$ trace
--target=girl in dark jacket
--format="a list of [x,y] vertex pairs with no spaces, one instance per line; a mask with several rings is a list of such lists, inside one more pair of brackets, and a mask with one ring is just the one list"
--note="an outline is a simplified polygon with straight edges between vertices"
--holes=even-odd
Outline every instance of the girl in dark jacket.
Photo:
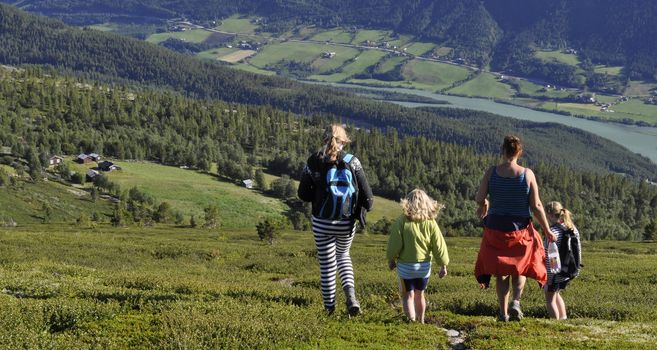
[[324,134],[322,148],[310,156],[304,169],[298,191],[299,198],[312,204],[312,228],[319,257],[322,296],[325,308],[330,315],[335,310],[336,273],[340,275],[341,284],[346,296],[347,312],[352,316],[360,313],[360,305],[355,295],[355,285],[350,250],[356,228],[355,224],[357,219],[364,225],[365,212],[372,209],[373,196],[360,161],[355,157],[342,151],[344,146],[351,142],[342,126],[335,124],[329,126]]

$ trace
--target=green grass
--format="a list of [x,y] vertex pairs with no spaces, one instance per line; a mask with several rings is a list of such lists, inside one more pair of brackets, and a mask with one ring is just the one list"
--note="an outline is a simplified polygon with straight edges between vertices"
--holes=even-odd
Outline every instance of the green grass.
[[310,64],[320,57],[321,53],[327,51],[336,52],[336,56],[332,59],[330,65],[339,67],[346,61],[356,56],[359,51],[355,49],[334,45],[330,45],[310,43],[290,42],[285,42],[278,44],[271,44],[266,46],[255,56],[251,58],[249,62],[256,67],[263,68],[268,65],[277,63],[283,60],[293,60]]
[[391,71],[397,67],[399,65],[407,59],[404,57],[397,56],[393,56],[383,61],[379,67],[377,67],[377,73],[385,73]]
[[388,41],[391,46],[395,46],[402,47],[407,44],[411,42],[413,40],[413,36],[407,35],[399,35],[397,39],[392,39]]
[[482,73],[473,79],[468,81],[461,85],[447,91],[448,93],[470,96],[489,97],[499,99],[509,99],[513,94],[512,89],[507,85],[502,83],[493,75],[489,73]]
[[368,40],[371,42],[375,42],[379,43],[383,41],[386,41],[390,39],[390,31],[374,30],[370,30],[364,29],[366,30],[358,30],[352,41],[353,44],[361,44]]
[[256,24],[251,23],[251,19],[247,18],[240,18],[237,16],[232,16],[232,17],[222,20],[220,25],[215,28],[220,31],[228,32],[232,33],[253,34],[258,27]]
[[221,57],[234,52],[238,51],[240,50],[236,48],[232,48],[222,47],[221,48],[217,48],[204,51],[197,53],[197,57],[206,59],[215,60],[219,59]]
[[613,76],[619,76],[623,68],[622,66],[610,66],[598,65],[596,66],[595,66],[594,70],[596,73],[612,75]]
[[542,291],[533,283],[527,283],[523,299],[524,321],[504,324],[495,321],[497,304],[494,289],[479,290],[472,271],[479,244],[476,238],[446,238],[451,260],[448,276],[442,280],[432,275],[427,292],[427,325],[410,324],[403,321],[398,300],[395,273],[387,270],[384,256],[387,237],[376,235],[357,235],[351,249],[357,291],[364,314],[349,320],[343,308],[344,297],[338,292],[336,313],[329,317],[324,314],[319,287],[319,269],[312,235],[308,232],[284,232],[272,246],[259,241],[253,228],[238,231],[177,228],[167,226],[115,229],[104,226],[91,230],[62,225],[53,227],[38,225],[27,228],[0,229],[1,283],[0,305],[4,316],[0,321],[0,347],[10,349],[64,348],[199,349],[203,348],[246,349],[450,349],[442,327],[464,331],[466,347],[470,349],[651,349],[657,341],[657,286],[655,279],[657,247],[652,244],[617,242],[584,242],[585,266],[581,276],[563,292],[570,319],[566,321],[547,320]]
[[258,74],[272,76],[276,74],[275,72],[270,71],[258,68],[250,64],[246,63],[239,63],[237,64],[231,64],[230,67]]
[[368,68],[379,62],[386,54],[384,52],[376,50],[365,50],[358,55],[356,59],[342,67],[338,73],[327,75],[314,75],[308,78],[312,79],[331,82],[337,82],[344,81],[355,75],[363,72]]
[[0,221],[12,219],[19,225],[38,223],[42,222],[44,215],[44,204],[50,207],[52,211],[49,222],[58,223],[67,222],[72,224],[83,212],[90,217],[94,211],[104,217],[112,213],[112,205],[108,200],[99,199],[93,203],[89,194],[86,190],[65,185],[52,181],[42,181],[35,184],[27,183],[20,181],[18,187],[5,186],[0,188]]
[[405,65],[403,69],[403,74],[406,79],[415,83],[419,83],[432,89],[437,90],[448,88],[453,84],[459,81],[466,79],[471,73],[469,69],[453,65],[442,63],[427,61],[412,60]]
[[454,48],[442,46],[440,47],[438,47],[435,51],[436,55],[440,57],[448,55],[452,53],[453,49]]
[[[228,228],[252,227],[254,223],[265,217],[280,217],[288,207],[279,200],[263,196],[256,192],[230,182],[223,181],[213,176],[194,171],[144,162],[116,162],[122,167],[122,171],[114,171],[109,174],[109,179],[121,185],[121,189],[128,189],[135,186],[150,194],[160,201],[168,201],[174,209],[181,211],[186,216],[194,214],[197,218],[202,217],[203,208],[216,204],[219,208],[221,225]],[[252,218],[244,221],[245,217]]]
[[347,44],[352,42],[353,38],[352,34],[342,29],[333,29],[335,30],[324,31],[320,32],[315,35],[311,37],[311,40],[319,41],[323,41],[337,43],[342,43]]
[[[359,56],[362,53],[358,50],[352,48],[340,47],[340,51],[336,50],[336,56],[330,59],[318,57],[311,65],[314,71],[320,74],[329,72],[334,71],[348,63],[347,62]],[[332,51],[334,49],[329,49]]]
[[624,95],[629,96],[646,96],[650,95],[652,89],[657,88],[657,84],[651,82],[639,81],[629,81],[628,86],[624,92]]
[[406,47],[408,53],[418,56],[420,56],[432,51],[435,49],[436,45],[432,43],[428,43],[414,42],[407,46]]
[[175,38],[194,43],[200,43],[206,40],[210,36],[211,32],[204,29],[192,29],[182,32],[174,32],[158,33],[150,35],[146,40],[146,41],[157,44],[170,38]]
[[544,61],[553,61],[575,66],[576,65],[581,64],[577,56],[573,54],[564,53],[558,50],[553,51],[536,51],[534,56]]

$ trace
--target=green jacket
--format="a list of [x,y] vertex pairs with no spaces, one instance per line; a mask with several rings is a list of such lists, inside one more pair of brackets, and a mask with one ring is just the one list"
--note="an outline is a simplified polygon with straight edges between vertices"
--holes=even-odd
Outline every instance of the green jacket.
[[432,254],[436,262],[443,266],[448,265],[449,261],[448,250],[440,229],[435,220],[428,220],[416,222],[408,219],[403,215],[395,221],[391,227],[387,248],[387,256],[388,260],[395,259],[399,262],[407,263],[424,262],[431,262]]

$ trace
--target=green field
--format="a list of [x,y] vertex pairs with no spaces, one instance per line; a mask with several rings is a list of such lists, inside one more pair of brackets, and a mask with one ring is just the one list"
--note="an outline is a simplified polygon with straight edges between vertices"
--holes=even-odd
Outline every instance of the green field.
[[628,86],[624,92],[624,95],[629,96],[647,96],[651,94],[651,90],[657,89],[657,84],[649,82],[641,81],[629,81]]
[[335,30],[324,31],[317,34],[311,37],[310,40],[330,42],[347,44],[352,42],[353,38],[352,34],[342,29],[333,29]]
[[237,16],[232,16],[232,17],[222,20],[220,25],[215,28],[220,31],[228,32],[232,33],[253,34],[258,27],[256,24],[251,23],[251,19],[247,18],[241,18]]
[[277,63],[283,60],[297,61],[310,64],[321,56],[322,52],[336,52],[336,56],[329,61],[333,61],[328,66],[340,67],[346,61],[357,56],[359,51],[355,49],[334,45],[317,44],[312,43],[288,42],[284,42],[279,44],[271,44],[266,46],[255,56],[248,61],[256,67],[263,68],[269,65]]
[[38,225],[27,228],[0,229],[0,272],[3,276],[0,303],[4,316],[0,321],[0,347],[7,349],[153,349],[451,349],[443,328],[456,329],[464,338],[464,346],[469,349],[649,349],[657,342],[657,283],[657,248],[652,244],[616,242],[583,242],[585,270],[562,294],[569,309],[569,321],[553,321],[546,318],[542,291],[533,283],[528,283],[523,298],[524,321],[504,324],[495,321],[497,304],[494,289],[480,291],[471,272],[480,241],[475,238],[446,238],[451,260],[446,278],[431,277],[427,293],[427,324],[409,324],[403,320],[397,296],[396,275],[386,269],[385,255],[386,236],[357,234],[351,250],[358,294],[364,313],[350,320],[343,309],[344,297],[338,292],[338,309],[329,318],[323,313],[319,283],[319,270],[312,235],[308,232],[284,232],[272,246],[260,241],[252,228],[239,231],[194,229],[159,226],[155,228],[112,228],[80,229],[75,227]]
[[435,49],[436,45],[432,43],[427,43],[415,42],[408,45],[404,47],[406,48],[408,53],[418,56],[420,56],[432,51]]
[[336,56],[332,58],[318,58],[312,62],[311,66],[314,72],[321,74],[330,72],[335,71],[342,67],[352,63],[347,63],[350,61],[361,55],[357,49],[349,48],[343,48],[339,51],[336,51]]
[[429,88],[434,90],[439,90],[451,87],[456,82],[466,79],[471,73],[469,69],[453,65],[443,63],[427,61],[412,60],[405,65],[402,71],[405,79],[411,81],[422,88]]
[[386,53],[378,50],[366,50],[362,52],[351,62],[342,67],[338,73],[327,75],[314,75],[309,77],[309,79],[332,82],[337,82],[344,81],[353,76],[364,71],[377,63],[386,55]]
[[361,44],[368,40],[372,42],[378,42],[386,41],[390,39],[390,34],[388,31],[376,30],[358,30],[352,41],[353,44]]
[[277,74],[274,72],[258,68],[250,64],[246,63],[240,63],[236,64],[231,64],[230,67],[258,74],[267,75],[272,76]]
[[448,93],[469,96],[475,96],[488,97],[498,99],[509,99],[513,94],[512,89],[507,85],[500,82],[493,74],[487,73],[482,73],[475,78],[468,81],[461,85],[447,91]]
[[621,72],[623,68],[622,66],[610,66],[599,65],[595,66],[594,71],[597,73],[606,74],[616,76],[620,75]]
[[576,55],[572,54],[564,53],[559,50],[553,51],[535,51],[535,57],[545,61],[553,61],[575,66],[581,63]]
[[[213,205],[218,205],[221,224],[228,228],[253,227],[254,223],[266,217],[281,217],[287,206],[279,200],[263,196],[256,192],[226,181],[221,180],[213,176],[189,170],[143,162],[116,162],[122,167],[122,171],[114,171],[109,174],[109,179],[121,185],[121,189],[128,189],[135,186],[159,200],[169,202],[173,208],[180,211],[187,217],[192,214],[199,218],[203,213],[203,208]],[[246,221],[243,217],[250,217],[252,221]]]
[[216,60],[221,57],[226,55],[241,50],[237,48],[233,48],[221,47],[222,48],[217,48],[200,52],[196,55],[200,58],[208,59],[212,60]]
[[158,33],[150,35],[146,40],[146,41],[157,44],[170,38],[175,38],[189,42],[196,43],[200,43],[206,40],[210,36],[211,32],[207,30],[203,29],[192,29],[182,32],[172,32]]

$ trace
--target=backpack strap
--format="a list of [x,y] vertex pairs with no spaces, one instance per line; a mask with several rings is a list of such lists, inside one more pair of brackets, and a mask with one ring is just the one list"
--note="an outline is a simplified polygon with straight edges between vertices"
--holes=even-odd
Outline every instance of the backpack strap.
[[343,157],[343,161],[346,163],[348,163],[353,159],[353,155],[351,154],[347,154]]

